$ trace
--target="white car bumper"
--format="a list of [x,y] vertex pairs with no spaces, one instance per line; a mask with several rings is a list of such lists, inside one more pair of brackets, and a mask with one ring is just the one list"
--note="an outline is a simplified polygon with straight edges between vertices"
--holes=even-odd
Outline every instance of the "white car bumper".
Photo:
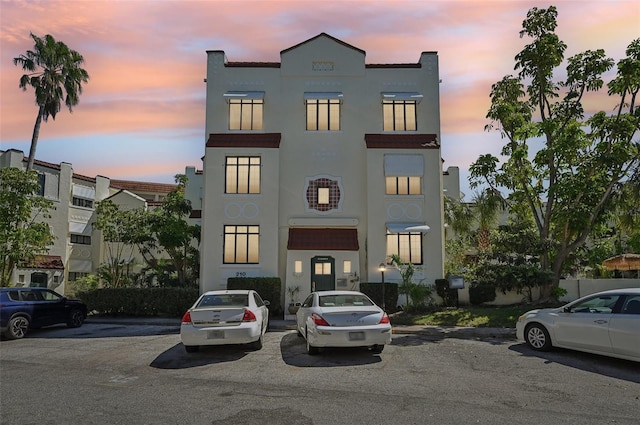
[[191,324],[187,323],[182,323],[180,334],[182,342],[185,346],[225,345],[230,344],[247,344],[258,340],[261,334],[261,324],[258,322],[251,322],[233,326],[215,326],[195,327]]
[[309,328],[307,337],[310,344],[315,347],[356,347],[391,344],[392,334],[391,326],[381,325],[363,328],[343,327],[333,327],[321,326],[314,328]]

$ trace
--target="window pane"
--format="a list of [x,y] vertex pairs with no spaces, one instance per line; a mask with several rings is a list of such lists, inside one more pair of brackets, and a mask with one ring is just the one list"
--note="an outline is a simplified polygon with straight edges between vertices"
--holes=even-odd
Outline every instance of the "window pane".
[[317,130],[317,112],[318,114],[317,105],[312,101],[308,101],[307,106],[307,130]]
[[420,234],[410,234],[411,250],[410,261],[414,264],[422,264],[421,247],[421,239]]
[[410,131],[417,131],[416,112],[416,102],[407,102],[405,109],[405,119],[406,125],[405,130]]
[[225,234],[224,243],[224,263],[235,263],[235,234]]
[[400,195],[405,195],[409,193],[408,184],[408,178],[406,177],[399,177],[397,180],[398,187],[397,192]]
[[240,102],[237,100],[230,100],[229,107],[229,130],[239,130],[240,128],[241,106]]
[[329,188],[318,188],[318,204],[325,204],[325,205],[329,204]]
[[394,129],[397,131],[401,131],[405,129],[404,116],[404,103],[396,103],[394,109]]
[[389,195],[393,195],[397,194],[396,183],[396,178],[394,177],[386,177],[385,180],[386,182],[385,193]]
[[244,104],[244,102],[242,106],[241,119],[241,124],[240,128],[244,130],[249,130],[251,129],[252,119],[252,105],[250,104]]
[[416,195],[422,194],[421,193],[421,178],[419,177],[409,177],[409,194]]
[[340,103],[336,100],[332,100],[330,107],[330,114],[329,118],[330,130],[335,131],[340,130]]
[[393,104],[388,102],[384,102],[383,105],[383,130],[386,131],[392,131],[394,130],[393,123]]
[[258,104],[254,104],[253,119],[253,123],[252,128],[254,130],[262,130],[263,128],[263,106],[262,101],[257,101],[259,102]]

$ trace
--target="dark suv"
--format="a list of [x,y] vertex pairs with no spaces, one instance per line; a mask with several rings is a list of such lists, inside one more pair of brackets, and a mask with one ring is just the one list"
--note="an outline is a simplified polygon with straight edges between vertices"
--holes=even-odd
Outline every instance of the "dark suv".
[[0,332],[10,339],[23,338],[29,329],[34,329],[55,324],[66,323],[68,327],[81,327],[87,315],[87,306],[79,300],[69,299],[49,289],[24,287],[13,288],[0,288]]

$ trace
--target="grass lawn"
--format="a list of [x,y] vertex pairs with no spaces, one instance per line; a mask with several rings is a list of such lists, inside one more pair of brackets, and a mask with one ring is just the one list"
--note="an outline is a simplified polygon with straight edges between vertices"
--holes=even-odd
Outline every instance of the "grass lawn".
[[534,308],[530,306],[483,307],[466,306],[458,308],[444,308],[428,312],[413,314],[403,312],[394,314],[390,317],[392,325],[419,325],[452,326],[490,327],[505,328],[514,328],[518,318],[521,314]]

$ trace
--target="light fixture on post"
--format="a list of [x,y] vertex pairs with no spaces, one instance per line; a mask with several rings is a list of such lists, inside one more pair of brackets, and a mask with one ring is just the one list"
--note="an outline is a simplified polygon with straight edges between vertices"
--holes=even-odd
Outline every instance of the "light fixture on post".
[[380,263],[379,268],[380,273],[381,271],[382,285],[382,307],[383,311],[386,311],[385,294],[385,284],[384,273],[386,269],[386,267],[385,263]]

